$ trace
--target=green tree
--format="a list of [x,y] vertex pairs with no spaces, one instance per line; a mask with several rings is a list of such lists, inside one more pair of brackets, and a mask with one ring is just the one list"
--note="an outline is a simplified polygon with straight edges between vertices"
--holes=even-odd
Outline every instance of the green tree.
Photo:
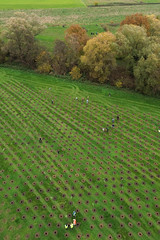
[[82,64],[85,68],[87,76],[92,80],[102,83],[106,82],[109,78],[110,73],[112,69],[116,66],[115,50],[115,46],[114,43],[116,39],[114,35],[113,34],[109,32],[104,32],[106,33],[101,33],[99,34],[95,37],[89,40],[83,50],[85,55],[81,56],[81,60]]
[[159,19],[154,15],[147,15],[147,18],[150,25],[149,30],[149,35],[151,36],[155,36],[160,37],[160,19]]
[[144,58],[143,55],[140,59],[137,64],[134,68],[134,73],[136,86],[136,90],[137,90],[145,94],[152,95],[156,95],[160,94],[160,49],[160,44],[156,43],[155,43],[150,44],[146,50],[146,55],[148,56]]
[[143,55],[144,53],[143,49],[147,47],[149,39],[147,38],[147,34],[145,29],[142,27],[130,24],[131,25],[126,24],[125,26],[124,24],[116,34],[117,54],[117,58],[123,60],[123,62],[125,63],[127,70],[128,68],[132,74],[133,72],[133,68],[139,60]]

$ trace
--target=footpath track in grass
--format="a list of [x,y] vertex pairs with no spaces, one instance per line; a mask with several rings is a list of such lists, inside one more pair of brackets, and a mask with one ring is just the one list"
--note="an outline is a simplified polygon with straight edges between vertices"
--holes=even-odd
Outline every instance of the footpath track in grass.
[[[139,95],[122,90],[101,86],[96,86],[86,83],[74,82],[69,80],[45,76],[18,70],[1,68],[0,73],[0,130],[1,166],[0,175],[1,187],[0,196],[1,200],[0,230],[2,239],[78,239],[145,239],[151,239],[158,240],[159,232],[159,197],[160,193],[159,186],[160,181],[159,160],[160,140],[158,130],[160,124],[159,117],[159,100]],[[65,230],[64,225],[71,222],[73,209],[77,211],[77,226],[72,229]],[[89,96],[89,104],[81,103],[81,98]],[[102,132],[102,128],[109,125],[109,133]],[[115,128],[111,128],[113,116],[115,120]],[[116,115],[120,115],[120,121],[116,120]],[[38,141],[41,135],[42,143]],[[111,91],[111,98],[107,95]],[[52,98],[55,104],[51,103]],[[57,155],[57,150],[61,151]]]
[[[144,1],[136,0],[98,0],[96,1],[97,5],[96,7],[109,6],[114,6],[119,5],[117,6],[122,6],[131,5],[129,6],[136,5],[151,4],[160,4],[160,0],[142,0]],[[91,0],[84,0],[84,2],[85,2],[87,6],[92,6],[92,7],[94,6],[94,2]]]

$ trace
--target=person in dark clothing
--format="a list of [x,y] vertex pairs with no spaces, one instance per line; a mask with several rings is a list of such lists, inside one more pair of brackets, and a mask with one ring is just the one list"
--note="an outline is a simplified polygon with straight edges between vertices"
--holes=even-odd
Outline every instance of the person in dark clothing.
[[42,138],[40,136],[39,141],[39,143],[42,143]]
[[117,116],[117,122],[119,120],[119,116]]
[[110,131],[109,130],[108,126],[106,129],[106,132]]
[[57,151],[58,155],[60,152],[58,149]]
[[52,105],[54,103],[53,99],[52,101]]

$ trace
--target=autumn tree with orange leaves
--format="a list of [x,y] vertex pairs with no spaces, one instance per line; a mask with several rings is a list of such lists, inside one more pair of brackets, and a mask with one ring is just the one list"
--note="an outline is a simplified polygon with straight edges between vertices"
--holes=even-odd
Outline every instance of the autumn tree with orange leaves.
[[82,52],[83,48],[86,44],[89,39],[89,38],[85,29],[81,27],[79,26],[81,25],[75,24],[73,25],[72,25],[66,30],[65,39],[68,44],[74,48],[74,50],[78,52],[80,55]]
[[119,24],[122,26],[126,24],[131,24],[136,25],[142,27],[144,27],[146,29],[147,33],[147,35],[150,35],[150,24],[148,19],[147,16],[143,16],[143,14],[137,13],[129,16],[125,16],[127,17]]

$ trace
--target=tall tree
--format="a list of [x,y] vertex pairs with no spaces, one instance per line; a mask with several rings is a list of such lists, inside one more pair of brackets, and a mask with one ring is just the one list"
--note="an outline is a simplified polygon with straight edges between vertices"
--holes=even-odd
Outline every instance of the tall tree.
[[73,25],[72,25],[66,30],[65,39],[68,44],[72,47],[74,48],[74,50],[81,54],[83,49],[83,48],[86,44],[89,39],[89,38],[85,29],[81,27],[79,26],[81,25],[75,24]]
[[144,27],[146,29],[148,36],[150,33],[149,34],[150,24],[147,17],[140,13],[137,13],[129,16],[125,16],[127,17],[119,24],[122,26],[126,24],[131,24],[136,25],[142,27]]
[[160,38],[160,19],[159,19],[154,15],[147,15],[147,18],[150,25],[149,31],[149,35],[151,36],[155,36]]
[[20,12],[22,13],[17,13],[7,21],[3,35],[6,40],[5,49],[12,61],[17,61],[22,63],[28,66],[33,67],[36,65],[35,59],[39,52],[39,47],[35,37],[44,27],[45,26],[41,25],[38,19],[34,14],[30,16],[25,13]]
[[137,90],[145,94],[151,95],[160,95],[160,50],[160,45],[159,43],[155,43],[151,42],[146,49],[146,56],[145,58],[142,56],[135,67],[134,68],[134,73],[136,86],[136,90]]
[[115,46],[114,44],[116,39],[114,35],[112,33],[108,32],[104,32],[99,34],[95,37],[89,40],[83,50],[84,54],[81,58],[82,65],[85,67],[88,77],[93,80],[102,83],[106,82],[108,79],[111,71],[116,65],[115,50]]
[[117,54],[117,58],[123,60],[125,64],[127,69],[129,69],[132,74],[133,72],[133,68],[141,57],[144,55],[145,58],[145,51],[142,50],[147,47],[149,39],[147,38],[147,34],[145,29],[142,27],[137,26],[132,24],[128,25],[129,24],[126,24],[122,26],[116,34]]
[[61,75],[65,75],[68,71],[67,64],[66,66],[67,60],[67,56],[68,50],[67,46],[65,42],[61,40],[56,40],[55,43],[53,53],[53,69],[56,74]]

